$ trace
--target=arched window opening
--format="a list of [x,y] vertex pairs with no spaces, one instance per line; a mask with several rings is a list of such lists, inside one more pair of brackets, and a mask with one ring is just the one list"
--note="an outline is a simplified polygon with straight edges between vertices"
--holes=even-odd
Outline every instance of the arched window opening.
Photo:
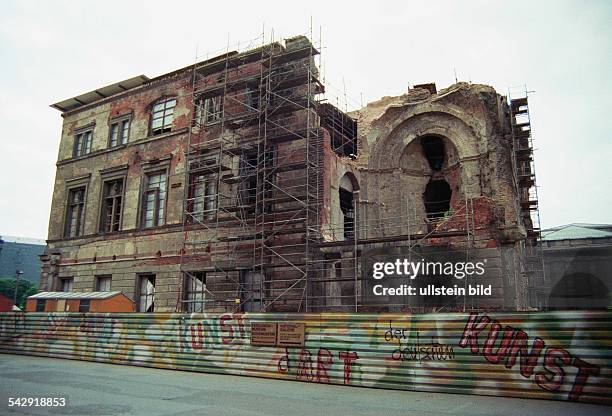
[[421,145],[425,156],[432,170],[436,171],[440,171],[444,165],[445,159],[445,149],[443,139],[439,137],[433,136],[426,136],[421,138]]
[[427,214],[427,218],[430,219],[442,218],[450,209],[450,204],[452,193],[450,185],[445,180],[436,180],[428,183],[423,195],[425,208]]
[[608,307],[610,302],[610,297],[608,289],[602,281],[597,277],[589,273],[572,273],[563,277],[553,288],[549,297],[549,307],[552,309],[604,309]]
[[354,207],[353,192],[342,188],[339,189],[340,204],[340,208],[342,212],[343,216],[344,229],[343,232],[345,238],[350,239],[354,238]]

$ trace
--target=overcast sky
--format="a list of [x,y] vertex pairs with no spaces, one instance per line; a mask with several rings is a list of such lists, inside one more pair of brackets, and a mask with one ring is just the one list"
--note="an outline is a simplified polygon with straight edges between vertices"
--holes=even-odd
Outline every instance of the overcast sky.
[[324,73],[327,83],[351,96],[355,103],[372,101],[386,95],[400,95],[410,84],[436,82],[439,89],[454,83],[454,67],[459,80],[492,85],[503,95],[513,86],[525,84],[535,92],[530,98],[543,226],[549,227],[572,222],[612,223],[612,139],[610,130],[612,59],[612,1],[432,1],[362,2],[306,1],[302,2],[228,1],[209,2],[157,1],[136,2],[120,1],[2,1],[0,20],[0,234],[40,238],[46,238],[52,190],[62,120],[58,111],[50,108],[49,104],[140,74],[152,77],[193,63],[197,52],[224,50],[227,44],[260,37],[264,27],[268,39],[273,28],[275,39],[309,32],[311,17],[316,38],[322,32]]

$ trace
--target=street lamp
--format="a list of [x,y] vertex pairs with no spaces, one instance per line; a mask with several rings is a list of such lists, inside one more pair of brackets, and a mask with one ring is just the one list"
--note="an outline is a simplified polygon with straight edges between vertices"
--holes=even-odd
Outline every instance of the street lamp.
[[20,280],[20,278],[23,273],[24,272],[20,270],[16,270],[16,282],[14,292],[13,306],[14,304],[16,307],[17,296],[18,288]]

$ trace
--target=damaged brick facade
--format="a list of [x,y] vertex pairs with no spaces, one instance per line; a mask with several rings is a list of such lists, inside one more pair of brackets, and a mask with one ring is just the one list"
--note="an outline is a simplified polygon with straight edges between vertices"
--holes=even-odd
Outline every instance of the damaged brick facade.
[[526,308],[526,283],[517,265],[516,252],[527,234],[515,175],[509,107],[505,99],[488,86],[459,83],[437,93],[433,87],[413,89],[403,96],[384,98],[348,115],[319,99],[323,91],[313,57],[317,52],[306,38],[299,37],[241,53],[231,53],[152,79],[141,77],[53,105],[62,111],[63,123],[49,227],[48,250],[44,256],[40,290],[93,291],[100,277],[111,277],[111,287],[134,300],[139,311],[349,311],[424,310],[424,305],[369,305],[363,301],[362,282],[369,277],[358,261],[367,250],[409,247],[445,247],[488,261],[486,281],[494,287],[494,297],[469,299],[469,304],[446,306],[446,311],[459,308],[516,310]]

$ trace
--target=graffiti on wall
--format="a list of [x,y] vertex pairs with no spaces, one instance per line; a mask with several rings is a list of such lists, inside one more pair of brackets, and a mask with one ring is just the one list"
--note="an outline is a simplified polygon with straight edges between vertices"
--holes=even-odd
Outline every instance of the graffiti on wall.
[[[573,355],[565,349],[554,345],[547,346],[545,340],[539,337],[534,337],[529,348],[529,335],[520,328],[507,325],[502,329],[502,323],[486,315],[481,316],[477,313],[471,313],[468,319],[459,343],[460,347],[469,347],[472,354],[481,354],[490,364],[503,365],[507,370],[512,370],[520,356],[518,367],[520,375],[527,379],[533,378],[536,385],[545,390],[553,392],[558,391],[565,382],[567,366],[573,366],[577,371],[568,394],[568,400],[577,400],[581,393],[589,377],[598,375],[600,371],[600,366],[591,364],[578,357]],[[480,333],[487,334],[484,343],[480,342],[479,337]],[[534,370],[540,361],[543,369],[539,371]]]
[[391,359],[398,361],[417,361],[421,363],[424,361],[442,361],[453,360],[455,355],[454,350],[452,345],[438,343],[432,336],[429,343],[421,337],[418,329],[411,344],[408,336],[406,328],[395,328],[392,321],[389,321],[389,329],[384,332],[384,337],[385,341],[398,347],[391,352]]
[[[399,313],[370,315],[348,314],[268,314],[230,313],[154,314],[0,313],[0,352],[36,355],[239,375],[251,375],[310,382],[385,388],[569,400],[612,404],[612,336],[612,311],[586,312],[568,311],[562,312],[465,314],[457,313],[412,315]],[[305,323],[304,346],[251,345],[251,322]]]

